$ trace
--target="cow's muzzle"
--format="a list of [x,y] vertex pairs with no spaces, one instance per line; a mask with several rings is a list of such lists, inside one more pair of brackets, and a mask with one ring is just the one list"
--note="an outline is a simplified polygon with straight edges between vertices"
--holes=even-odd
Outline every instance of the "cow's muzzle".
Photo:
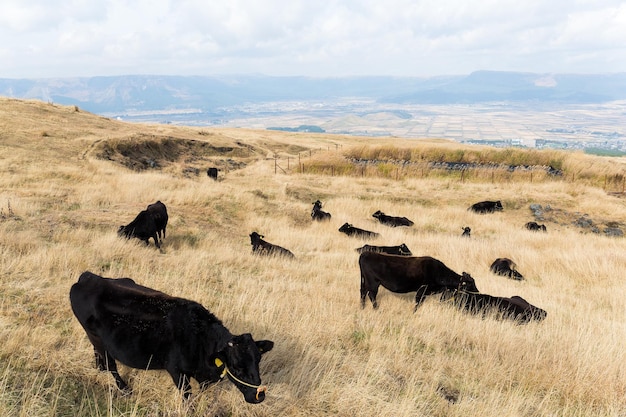
[[263,385],[257,388],[256,396],[255,397],[256,401],[260,403],[261,402],[265,399],[265,393],[267,390],[267,386]]

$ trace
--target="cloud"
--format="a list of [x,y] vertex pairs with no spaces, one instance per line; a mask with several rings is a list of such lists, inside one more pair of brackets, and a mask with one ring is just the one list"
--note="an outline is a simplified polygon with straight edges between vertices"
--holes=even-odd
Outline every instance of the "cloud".
[[272,75],[426,75],[467,73],[479,69],[543,72],[626,72],[626,6],[619,0],[557,0],[550,2],[539,0],[486,0],[475,3],[457,0],[389,0],[385,2],[367,0],[311,2],[304,0],[233,0],[226,2],[208,2],[201,0],[109,0],[97,2],[86,0],[4,0],[0,17],[0,37],[13,40],[0,46],[0,58],[5,64],[0,71],[0,77],[39,77],[107,75],[138,73],[196,75],[261,72]]

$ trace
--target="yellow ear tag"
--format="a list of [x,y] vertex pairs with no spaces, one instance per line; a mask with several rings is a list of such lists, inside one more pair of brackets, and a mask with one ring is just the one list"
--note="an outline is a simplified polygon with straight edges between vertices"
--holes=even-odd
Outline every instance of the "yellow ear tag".
[[215,365],[219,368],[223,368],[223,370],[221,374],[220,375],[220,379],[223,379],[226,375],[228,371],[225,365],[221,359],[217,358],[215,358]]

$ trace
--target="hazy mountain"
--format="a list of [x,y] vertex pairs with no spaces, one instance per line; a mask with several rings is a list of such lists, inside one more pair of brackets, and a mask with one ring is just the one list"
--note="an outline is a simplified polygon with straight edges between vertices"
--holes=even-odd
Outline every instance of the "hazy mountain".
[[468,75],[423,78],[413,77],[348,77],[326,78],[300,77],[277,77],[257,75],[208,76],[158,76],[148,75],[47,79],[0,79],[0,95],[17,98],[42,100],[63,104],[74,104],[88,111],[99,113],[121,113],[129,111],[149,111],[173,109],[199,109],[204,111],[239,104],[291,100],[314,100],[353,97],[367,98],[387,103],[444,104],[501,101],[538,101],[570,103],[594,103],[626,99],[626,74],[585,75],[565,74],[542,74],[509,72],[479,71]]

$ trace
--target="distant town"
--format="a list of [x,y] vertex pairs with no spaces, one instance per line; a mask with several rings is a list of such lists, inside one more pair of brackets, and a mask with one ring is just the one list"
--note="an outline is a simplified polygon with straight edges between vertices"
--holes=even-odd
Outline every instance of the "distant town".
[[492,103],[428,105],[424,104],[392,104],[360,99],[343,99],[341,100],[287,101],[246,104],[220,108],[210,112],[195,110],[107,114],[120,120],[198,126],[231,127],[354,135],[376,137],[386,136],[417,139],[424,138],[443,138],[465,143],[471,143],[501,147],[515,147],[569,149],[583,150],[590,153],[613,155],[626,155],[626,100],[597,104],[516,103],[498,102]]

